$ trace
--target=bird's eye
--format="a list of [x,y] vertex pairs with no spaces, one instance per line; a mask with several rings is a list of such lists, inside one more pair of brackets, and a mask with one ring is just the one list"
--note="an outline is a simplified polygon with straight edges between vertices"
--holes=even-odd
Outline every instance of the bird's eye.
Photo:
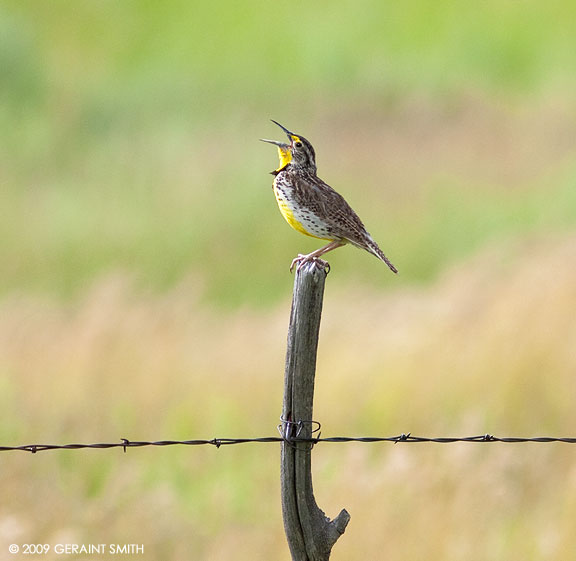
[[296,142],[295,145],[295,147],[299,147],[298,148],[302,147],[302,142]]

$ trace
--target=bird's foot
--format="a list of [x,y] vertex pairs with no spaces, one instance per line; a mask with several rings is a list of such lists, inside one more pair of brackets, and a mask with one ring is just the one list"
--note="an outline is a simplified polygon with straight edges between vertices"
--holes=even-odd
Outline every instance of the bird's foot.
[[302,267],[307,263],[315,263],[322,267],[328,273],[330,270],[330,266],[328,262],[319,258],[315,256],[299,254],[296,258],[294,258],[290,266],[290,271],[291,273],[296,265],[296,271],[299,272]]

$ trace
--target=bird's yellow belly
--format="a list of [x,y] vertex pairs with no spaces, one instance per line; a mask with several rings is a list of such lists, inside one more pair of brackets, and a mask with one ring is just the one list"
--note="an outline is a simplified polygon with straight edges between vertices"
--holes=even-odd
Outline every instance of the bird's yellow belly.
[[335,238],[330,236],[325,227],[318,219],[308,213],[305,217],[303,212],[295,207],[293,203],[287,199],[279,189],[275,187],[274,190],[277,202],[281,213],[290,226],[297,231],[301,233],[318,239],[331,240]]

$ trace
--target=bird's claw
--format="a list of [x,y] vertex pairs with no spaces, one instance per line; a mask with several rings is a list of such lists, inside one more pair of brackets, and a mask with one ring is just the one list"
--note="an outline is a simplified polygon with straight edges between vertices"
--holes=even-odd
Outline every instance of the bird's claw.
[[306,255],[298,254],[297,258],[294,258],[290,266],[290,271],[291,273],[296,265],[296,271],[299,272],[302,267],[307,263],[315,263],[322,267],[326,272],[326,274],[330,272],[330,265],[327,261],[323,260],[318,257]]
[[302,266],[306,261],[308,259],[308,255],[298,254],[298,256],[292,260],[290,267],[290,271],[291,273],[296,265],[297,265],[297,271],[299,271]]

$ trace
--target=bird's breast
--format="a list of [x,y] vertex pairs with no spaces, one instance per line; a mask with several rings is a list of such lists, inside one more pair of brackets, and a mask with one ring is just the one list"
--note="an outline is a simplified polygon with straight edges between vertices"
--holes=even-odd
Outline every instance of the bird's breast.
[[329,226],[319,217],[295,197],[294,188],[285,182],[277,179],[274,183],[274,193],[281,213],[290,226],[297,231],[301,233],[315,238],[329,240],[336,239],[331,235]]

